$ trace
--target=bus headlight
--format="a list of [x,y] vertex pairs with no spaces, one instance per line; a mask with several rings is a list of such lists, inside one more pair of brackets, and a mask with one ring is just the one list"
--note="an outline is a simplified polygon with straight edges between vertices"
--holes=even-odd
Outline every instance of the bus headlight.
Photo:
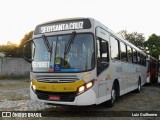
[[90,82],[86,84],[86,88],[88,89],[92,87],[94,85],[92,84],[94,83]]
[[31,88],[35,91],[36,90],[36,86],[32,84],[34,83],[31,82]]
[[32,85],[34,92],[36,90],[36,86],[34,85]]
[[93,87],[94,83],[94,80],[91,81],[87,83],[86,83],[78,88],[78,95],[86,91],[92,87]]
[[80,88],[79,86],[78,92],[80,93],[84,92],[85,88],[85,86],[81,86]]

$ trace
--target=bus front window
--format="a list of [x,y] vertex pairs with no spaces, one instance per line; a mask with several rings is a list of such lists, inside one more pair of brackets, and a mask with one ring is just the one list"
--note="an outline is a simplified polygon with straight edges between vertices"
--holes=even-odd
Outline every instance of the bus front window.
[[35,55],[34,60],[32,63],[32,65],[33,71],[40,72],[79,72],[86,71],[90,70],[94,68],[94,45],[93,38],[92,34],[76,34],[76,35],[68,50],[68,52],[66,52],[67,45],[71,35],[65,35],[55,36],[51,36],[47,37],[49,43],[51,47],[51,52],[48,52],[48,51],[44,43],[43,38],[40,38],[34,39],[35,45]]

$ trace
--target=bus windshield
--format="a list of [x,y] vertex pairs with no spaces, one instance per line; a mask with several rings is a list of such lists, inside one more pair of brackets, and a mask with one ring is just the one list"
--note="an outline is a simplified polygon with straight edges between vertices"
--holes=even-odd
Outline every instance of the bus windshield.
[[71,36],[71,33],[70,35],[66,35],[50,36],[46,36],[47,39],[49,43],[50,49],[52,51],[48,51],[46,46],[42,37],[38,38],[36,38],[33,40],[35,44],[35,52],[34,59],[32,63],[32,67],[33,71],[38,72],[79,72],[86,71],[90,70],[94,68],[94,48],[93,35],[91,34],[76,34],[74,39],[70,45],[70,46],[67,52],[66,51],[67,46]]

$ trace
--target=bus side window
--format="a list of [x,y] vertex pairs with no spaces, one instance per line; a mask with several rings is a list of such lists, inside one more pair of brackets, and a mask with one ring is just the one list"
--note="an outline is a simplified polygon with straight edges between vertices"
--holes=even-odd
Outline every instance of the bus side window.
[[127,57],[126,46],[124,43],[120,42],[120,46],[121,54],[121,61],[126,62],[127,61]]
[[137,63],[137,50],[136,52],[133,48],[133,63]]
[[146,66],[146,59],[145,55],[141,54],[141,62],[143,66]]
[[137,54],[138,59],[136,60],[138,60],[137,63],[137,64],[141,64],[141,55],[138,51]]
[[104,62],[108,62],[109,61],[108,54],[108,42],[107,42],[103,40],[101,42],[101,50],[100,48],[101,56],[101,61]]
[[131,47],[127,46],[127,50],[128,62],[132,63],[133,59],[133,51]]
[[160,72],[160,59],[158,62],[158,72]]
[[120,56],[119,51],[119,44],[118,39],[117,41],[114,37],[110,36],[111,52],[111,59],[114,60],[119,60]]
[[144,56],[144,66],[146,66],[146,56]]
[[100,38],[98,38],[97,43],[97,67],[98,71],[97,69],[97,74],[99,74],[105,69],[108,67],[109,58],[108,55],[109,57],[108,53],[109,49],[108,51],[108,42]]

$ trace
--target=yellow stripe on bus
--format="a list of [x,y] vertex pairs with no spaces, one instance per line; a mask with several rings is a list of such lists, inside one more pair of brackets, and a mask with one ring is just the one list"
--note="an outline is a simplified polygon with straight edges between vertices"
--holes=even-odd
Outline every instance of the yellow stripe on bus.
[[79,87],[85,83],[83,80],[79,80],[75,82],[71,83],[50,83],[38,82],[37,80],[33,80],[31,81],[33,86],[34,84],[36,88],[36,90],[46,91],[51,92],[76,92],[78,87]]
[[92,75],[89,73],[88,73],[81,78],[84,79]]

